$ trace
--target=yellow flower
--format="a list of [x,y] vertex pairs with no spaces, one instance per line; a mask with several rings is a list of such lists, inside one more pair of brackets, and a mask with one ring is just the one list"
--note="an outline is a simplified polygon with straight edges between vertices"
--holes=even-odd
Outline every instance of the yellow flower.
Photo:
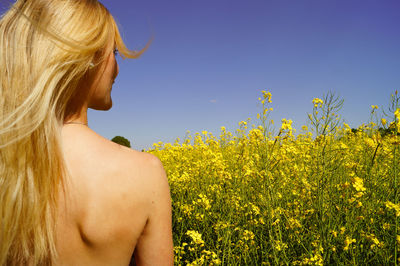
[[343,124],[343,125],[346,131],[351,131],[351,128],[348,124],[344,123]]
[[189,230],[185,233],[190,237],[191,237],[193,243],[200,246],[204,246],[204,241],[202,239],[202,235],[198,232],[193,230]]
[[394,114],[398,121],[399,119],[400,121],[400,108],[398,108],[394,113]]
[[273,226],[277,225],[280,221],[280,219],[276,219],[271,225]]
[[270,92],[262,91],[263,95],[263,98],[267,100],[268,104],[269,103],[273,102],[271,100],[272,94]]
[[314,98],[312,101],[313,105],[314,103],[314,108],[315,108],[319,107],[317,106],[322,107],[323,103],[323,100],[318,98]]
[[394,209],[396,213],[396,217],[400,216],[400,204],[395,204],[389,201],[388,200],[385,204],[386,207],[391,210],[392,209]]
[[292,125],[291,127],[292,121],[293,120],[286,120],[285,118],[283,119],[282,120],[282,130],[290,130],[288,131],[292,130]]
[[199,204],[203,209],[208,210],[211,208],[211,203],[209,199],[208,199],[206,195],[200,194],[199,195],[199,199],[197,199],[197,201],[192,202],[195,204]]
[[383,229],[386,230],[390,229],[390,224],[386,223],[385,222],[382,226]]
[[354,177],[352,181],[353,183],[353,187],[357,190],[355,191],[362,192],[366,191],[366,189],[363,185],[363,179],[362,179],[358,177]]
[[346,252],[349,248],[349,247],[352,243],[356,243],[356,240],[351,238],[352,237],[346,236],[346,238],[344,242],[345,245],[344,249]]
[[287,244],[282,242],[278,240],[275,240],[275,242],[273,246],[277,251],[281,251],[282,249],[286,249],[288,247]]
[[243,239],[246,241],[253,240],[255,237],[254,233],[248,230],[244,230],[243,235]]
[[371,242],[373,243],[370,246],[371,249],[377,248],[375,247],[382,248],[384,246],[383,242],[380,242],[377,237],[373,234],[368,234],[364,237]]

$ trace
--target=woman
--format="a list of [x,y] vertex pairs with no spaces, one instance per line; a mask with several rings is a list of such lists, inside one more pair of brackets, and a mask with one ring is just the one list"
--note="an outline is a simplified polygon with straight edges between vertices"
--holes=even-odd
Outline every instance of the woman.
[[128,50],[122,41],[114,19],[103,5],[96,0],[18,0],[0,19],[0,227],[0,265],[129,265],[132,256],[137,265],[169,265],[173,262],[170,194],[165,172],[159,160],[154,156],[123,147],[99,136],[87,126],[87,108],[107,110],[112,106],[110,91],[118,72],[118,66],[115,59],[117,49],[126,58],[137,58],[147,47],[139,52]]

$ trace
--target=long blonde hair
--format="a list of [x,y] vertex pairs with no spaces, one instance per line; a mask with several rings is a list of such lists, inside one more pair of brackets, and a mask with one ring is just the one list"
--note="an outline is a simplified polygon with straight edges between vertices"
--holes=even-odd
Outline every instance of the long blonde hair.
[[138,58],[149,44],[140,51],[131,51],[124,45],[113,17],[103,5],[96,0],[17,0],[1,18],[0,23],[0,216],[0,265],[51,265],[57,257],[55,242],[56,213],[59,193],[63,186],[63,178],[66,172],[60,142],[60,131],[66,115],[68,104],[77,92],[78,86],[93,62],[98,63],[105,59],[101,55],[110,40],[114,40],[123,57]]

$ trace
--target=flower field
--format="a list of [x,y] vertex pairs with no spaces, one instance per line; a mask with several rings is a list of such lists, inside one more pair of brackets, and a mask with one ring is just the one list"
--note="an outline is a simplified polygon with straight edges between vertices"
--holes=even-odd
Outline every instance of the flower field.
[[149,152],[159,157],[163,163],[170,183],[173,211],[173,228],[175,265],[327,265],[331,264],[352,265],[394,265],[399,263],[400,239],[399,221],[400,210],[398,185],[399,181],[400,145],[400,105],[397,92],[392,95],[390,105],[384,115],[377,114],[382,110],[376,106],[371,106],[371,121],[353,130],[341,120],[338,114],[343,101],[330,92],[321,99],[315,98],[310,106],[309,124],[296,134],[292,128],[292,121],[284,119],[274,135],[273,121],[269,120],[271,96],[269,92],[264,91],[259,99],[262,107],[255,125],[251,125],[249,120],[240,122],[237,130],[232,133],[222,127],[218,137],[208,132],[197,133],[171,144],[156,143]]

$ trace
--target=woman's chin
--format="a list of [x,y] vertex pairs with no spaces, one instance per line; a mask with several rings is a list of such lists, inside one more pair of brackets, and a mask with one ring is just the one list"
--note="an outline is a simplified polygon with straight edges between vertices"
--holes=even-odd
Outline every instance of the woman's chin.
[[89,105],[88,107],[94,110],[106,111],[111,109],[112,107],[112,100],[110,97],[109,101],[104,102],[100,103],[97,103]]

